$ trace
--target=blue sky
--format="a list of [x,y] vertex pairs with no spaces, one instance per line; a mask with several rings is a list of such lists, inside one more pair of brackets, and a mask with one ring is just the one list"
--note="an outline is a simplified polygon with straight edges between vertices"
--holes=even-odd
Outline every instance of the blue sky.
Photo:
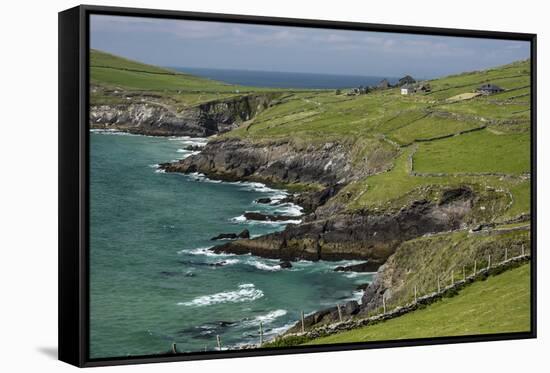
[[461,72],[481,69],[504,64],[529,57],[529,42],[516,41],[399,34],[371,32],[254,25],[128,17],[92,15],[90,29],[91,47],[140,61],[161,66],[210,68],[362,75],[397,77],[409,74],[417,77],[430,78]]

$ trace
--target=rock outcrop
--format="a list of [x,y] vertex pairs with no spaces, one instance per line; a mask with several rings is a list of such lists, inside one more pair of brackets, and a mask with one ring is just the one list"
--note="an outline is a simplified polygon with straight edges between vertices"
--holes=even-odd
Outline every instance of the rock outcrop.
[[353,169],[348,147],[340,144],[330,143],[318,146],[310,145],[303,148],[287,140],[264,143],[255,142],[234,138],[212,139],[197,156],[192,156],[178,162],[160,165],[168,172],[199,172],[213,178],[228,180],[253,180],[276,184],[304,183],[327,186],[345,183],[358,171]]
[[366,259],[373,263],[381,264],[392,254],[401,242],[430,233],[449,231],[460,228],[463,218],[471,211],[473,195],[469,192],[459,197],[448,199],[443,203],[418,201],[396,213],[390,214],[367,212],[352,214],[340,214],[324,219],[307,221],[298,225],[291,224],[283,231],[248,240],[239,240],[215,247],[213,251],[240,254],[250,253],[267,258],[279,258],[287,260],[325,260]]
[[91,105],[90,110],[90,128],[111,129],[116,129],[133,133],[160,136],[181,135],[199,137],[204,137],[229,131],[237,127],[241,123],[250,119],[271,105],[278,95],[265,93],[242,96],[228,99],[212,101],[178,111],[171,106],[158,100],[152,101],[145,101],[133,100],[129,103]]

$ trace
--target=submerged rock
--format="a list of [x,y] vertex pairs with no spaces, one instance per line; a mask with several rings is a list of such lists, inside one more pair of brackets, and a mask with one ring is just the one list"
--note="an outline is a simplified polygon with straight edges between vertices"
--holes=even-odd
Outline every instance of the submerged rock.
[[211,240],[215,240],[230,239],[235,239],[239,236],[237,234],[233,233],[223,233],[211,238]]
[[199,145],[189,145],[184,148],[184,149],[190,151],[199,151],[203,149],[203,146]]
[[246,239],[250,238],[250,232],[247,230],[249,229],[245,229],[238,234],[238,238]]
[[282,260],[279,264],[280,268],[285,269],[292,268],[292,265],[290,261],[286,260]]
[[380,266],[381,264],[378,262],[373,261],[369,261],[367,262],[345,266],[337,266],[334,270],[334,271],[341,272],[376,272]]
[[244,228],[244,230],[239,233],[240,234],[232,233],[223,233],[211,238],[211,240],[215,240],[234,239],[240,238],[242,239],[246,239],[250,238],[250,234],[248,230]]
[[272,202],[272,199],[267,197],[265,198],[260,198],[256,200],[256,203],[263,204],[268,204]]

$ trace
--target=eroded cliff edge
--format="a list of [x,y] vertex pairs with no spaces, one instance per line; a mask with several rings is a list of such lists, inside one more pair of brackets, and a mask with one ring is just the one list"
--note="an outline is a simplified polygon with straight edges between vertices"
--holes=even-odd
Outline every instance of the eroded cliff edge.
[[[169,100],[162,96],[149,93],[120,97],[114,92],[108,92],[110,96],[117,99],[112,103],[98,103],[90,105],[90,127],[96,129],[115,129],[137,134],[160,136],[181,136],[204,137],[227,132],[237,127],[242,123],[251,119],[261,112],[275,103],[280,94],[276,93],[267,93],[243,95],[222,99],[209,101],[196,105],[183,108],[176,108]],[[119,102],[124,98],[128,102]]]
[[239,240],[216,247],[212,250],[241,254],[251,253],[259,256],[289,260],[327,260],[362,259],[383,264],[401,242],[427,234],[455,230],[465,225],[478,198],[472,189],[466,187],[445,189],[437,200],[417,199],[397,210],[376,211],[372,210],[348,210],[340,202],[341,198],[332,198],[345,193],[343,187],[353,180],[391,168],[393,153],[381,155],[382,150],[376,147],[366,156],[367,162],[353,162],[352,147],[345,144],[330,143],[301,147],[289,141],[276,141],[260,143],[234,138],[222,138],[210,141],[201,153],[178,162],[160,165],[168,172],[179,172],[186,173],[199,172],[216,179],[261,181],[273,185],[301,185],[304,189],[292,197],[292,201],[301,204],[307,213],[300,224],[290,224],[282,231],[256,238]]

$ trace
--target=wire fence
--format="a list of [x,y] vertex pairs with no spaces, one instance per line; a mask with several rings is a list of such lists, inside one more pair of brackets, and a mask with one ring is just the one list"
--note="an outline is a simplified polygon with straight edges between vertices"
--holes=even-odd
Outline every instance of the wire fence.
[[[468,283],[476,281],[478,277],[490,275],[491,269],[504,269],[508,265],[530,259],[530,252],[526,252],[525,245],[521,245],[520,249],[513,252],[506,246],[499,257],[490,254],[482,259],[473,259],[469,265],[452,266],[450,271],[443,271],[432,279],[422,283],[422,286],[414,282],[405,287],[407,291],[400,297],[389,299],[384,292],[381,301],[381,306],[364,315],[359,319],[353,315],[344,315],[341,304],[336,304],[337,321],[330,323],[326,323],[321,326],[318,334],[328,335],[333,331],[347,330],[368,324],[372,321],[386,320],[416,310],[419,303],[425,305],[433,302],[449,291],[458,290]],[[259,320],[258,327],[258,342],[242,347],[247,348],[258,348],[263,346],[266,341],[265,330],[263,322]],[[311,331],[306,326],[306,316],[302,309],[297,325],[300,331],[288,335],[304,335]],[[220,335],[216,335],[215,350],[220,351],[231,347],[222,345],[222,339]],[[172,343],[171,352],[178,353],[176,343]],[[205,346],[204,351],[208,351],[208,346]],[[353,324],[354,319],[359,322]]]

